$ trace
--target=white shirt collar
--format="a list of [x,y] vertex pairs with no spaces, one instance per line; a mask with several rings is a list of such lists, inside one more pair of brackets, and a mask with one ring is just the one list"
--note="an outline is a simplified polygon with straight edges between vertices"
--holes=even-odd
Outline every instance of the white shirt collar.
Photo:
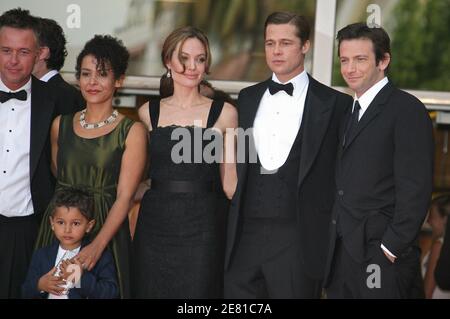
[[48,82],[51,78],[57,74],[58,74],[58,71],[56,70],[51,70],[48,72],[40,78],[41,81]]
[[379,81],[375,84],[360,97],[358,99],[355,93],[354,98],[354,99],[358,101],[360,105],[363,112],[365,112],[376,96],[381,90],[388,82],[388,78],[384,77],[383,79]]
[[301,94],[306,85],[309,83],[309,78],[307,73],[305,69],[302,72],[288,81],[284,83],[281,82],[273,72],[272,79],[273,81],[279,83],[283,84],[292,83],[294,88],[293,95],[295,97]]
[[31,95],[31,83],[32,81],[31,76],[27,83],[20,88],[16,90],[12,90],[7,87],[2,81],[0,77],[0,90],[6,92],[17,92],[23,90],[25,90],[29,96],[30,93]]
[[77,255],[80,250],[81,246],[78,247],[72,250],[67,250],[61,247],[61,245],[59,245],[58,250],[56,264],[59,264],[60,261],[64,259],[70,259]]

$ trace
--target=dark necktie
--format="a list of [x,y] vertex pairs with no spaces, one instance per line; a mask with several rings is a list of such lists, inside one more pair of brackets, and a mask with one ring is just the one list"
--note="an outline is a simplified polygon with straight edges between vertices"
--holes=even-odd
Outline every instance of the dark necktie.
[[292,83],[282,84],[276,82],[272,80],[269,82],[269,86],[268,86],[270,94],[273,95],[280,91],[284,91],[291,96],[293,95],[293,90],[294,88]]
[[20,90],[22,91],[14,92],[8,92],[0,91],[0,103],[4,103],[9,100],[11,99],[15,99],[19,100],[24,101],[27,99],[27,92],[24,90]]
[[348,140],[352,135],[354,132],[359,120],[359,112],[361,108],[359,103],[356,99],[354,106],[353,111],[347,124],[344,136],[343,143],[343,147],[345,147]]

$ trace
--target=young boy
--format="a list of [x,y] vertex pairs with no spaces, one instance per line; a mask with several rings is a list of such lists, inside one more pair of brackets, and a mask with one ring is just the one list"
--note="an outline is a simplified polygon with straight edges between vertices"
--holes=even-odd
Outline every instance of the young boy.
[[114,262],[110,251],[105,251],[94,268],[90,271],[84,270],[76,256],[82,247],[86,245],[87,241],[83,239],[86,234],[90,232],[95,223],[93,212],[93,200],[86,192],[76,189],[64,189],[56,193],[53,200],[54,209],[50,218],[51,227],[58,241],[52,245],[35,251],[28,272],[26,279],[22,287],[22,297],[28,298],[69,299],[102,298],[118,298],[119,292]]

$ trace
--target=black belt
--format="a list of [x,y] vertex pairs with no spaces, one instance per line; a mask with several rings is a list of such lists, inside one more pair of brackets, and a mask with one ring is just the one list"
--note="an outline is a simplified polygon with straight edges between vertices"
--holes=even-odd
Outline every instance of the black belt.
[[31,220],[31,221],[36,219],[36,215],[34,214],[23,216],[18,216],[8,217],[2,214],[0,214],[0,223],[4,224],[11,223],[11,224],[16,223],[26,222]]
[[178,193],[197,193],[214,192],[215,190],[214,183],[211,181],[185,181],[163,180],[155,180],[151,179],[151,189],[156,191],[160,191]]

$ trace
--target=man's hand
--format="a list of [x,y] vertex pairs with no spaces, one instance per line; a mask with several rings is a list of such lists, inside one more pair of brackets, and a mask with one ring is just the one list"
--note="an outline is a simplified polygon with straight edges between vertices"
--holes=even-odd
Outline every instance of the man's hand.
[[391,263],[394,263],[396,259],[396,258],[390,255],[383,249],[382,249],[384,254],[389,260]]

